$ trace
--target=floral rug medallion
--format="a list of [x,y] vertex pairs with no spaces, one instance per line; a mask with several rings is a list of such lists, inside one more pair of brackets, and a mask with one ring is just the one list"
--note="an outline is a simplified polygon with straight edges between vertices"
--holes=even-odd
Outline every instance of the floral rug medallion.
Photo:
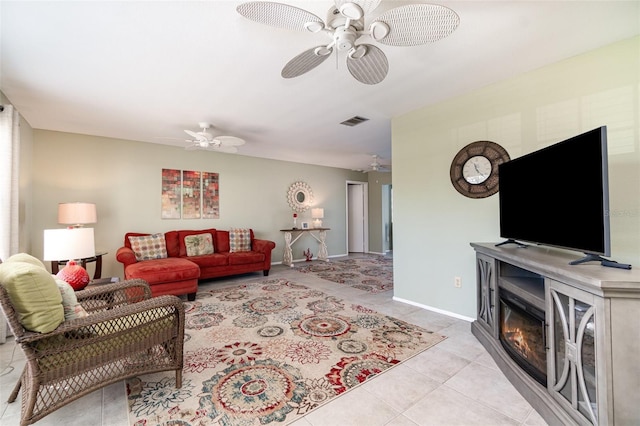
[[199,292],[195,302],[185,302],[186,314],[183,387],[176,390],[173,371],[131,378],[126,382],[131,424],[137,426],[189,426],[218,425],[223,426],[278,425],[288,424],[350,389],[442,341],[444,337],[397,319],[373,311],[361,305],[345,303],[340,299],[308,287],[281,279],[269,279],[256,282]]
[[311,273],[323,279],[338,283],[347,285],[373,293],[378,293],[391,290],[393,289],[393,262],[392,258],[379,255],[368,255],[370,256],[359,258],[352,258],[341,260],[331,260],[330,262],[316,261],[308,265],[300,266],[297,270],[303,273]]

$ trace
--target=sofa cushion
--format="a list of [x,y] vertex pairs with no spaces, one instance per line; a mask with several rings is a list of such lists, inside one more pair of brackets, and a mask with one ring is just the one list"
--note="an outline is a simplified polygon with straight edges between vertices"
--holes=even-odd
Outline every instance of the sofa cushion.
[[51,332],[59,326],[65,319],[62,298],[53,276],[45,268],[26,262],[9,259],[0,265],[0,282],[6,290],[22,326],[27,330],[43,333]]
[[214,253],[213,238],[210,233],[204,233],[202,234],[190,235],[185,237],[185,243],[187,254],[187,256],[198,256],[212,254]]
[[131,245],[131,249],[133,250],[138,261],[154,259],[160,259],[167,258],[167,254],[165,238],[164,234],[160,233],[143,236],[129,236],[129,240]]
[[125,270],[125,279],[142,278],[151,285],[159,283],[197,279],[200,277],[200,270],[197,264],[186,259],[180,258],[166,258],[139,262],[127,266]]
[[228,262],[229,254],[227,253],[222,254],[218,253],[202,256],[188,257],[189,260],[196,264],[201,268],[217,267],[222,266],[226,266],[230,263]]
[[240,265],[256,263],[264,261],[265,257],[264,253],[254,252],[239,252],[235,253],[230,253],[228,257],[229,257],[228,261],[230,265]]
[[233,253],[240,252],[244,252],[251,251],[251,234],[249,229],[232,228],[229,232],[229,243],[230,247],[229,252]]
[[[187,251],[185,243],[185,237],[193,235],[205,234],[208,233],[214,236],[217,230],[211,227],[210,229],[198,230],[182,230],[178,231],[178,240],[180,249],[179,250],[179,256],[183,257],[187,256]],[[218,252],[220,251],[215,243],[215,236],[214,239],[214,246]]]
[[61,294],[65,320],[69,320],[88,316],[88,314],[82,306],[78,302],[74,289],[67,282],[55,277],[55,281]]
[[179,231],[169,231],[165,233],[165,240],[167,249],[167,253],[168,257],[180,257],[180,250]]

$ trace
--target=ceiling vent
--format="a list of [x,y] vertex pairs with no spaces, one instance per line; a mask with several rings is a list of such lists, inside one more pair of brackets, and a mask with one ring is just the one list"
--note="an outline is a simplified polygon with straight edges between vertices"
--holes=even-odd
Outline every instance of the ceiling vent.
[[340,124],[352,127],[362,123],[369,120],[370,119],[359,116],[355,116],[351,118],[340,123]]

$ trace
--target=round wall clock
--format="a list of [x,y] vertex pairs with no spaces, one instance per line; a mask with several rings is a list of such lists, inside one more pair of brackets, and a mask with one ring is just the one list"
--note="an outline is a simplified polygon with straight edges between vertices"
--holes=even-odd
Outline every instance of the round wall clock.
[[488,197],[498,192],[499,186],[498,165],[510,160],[509,154],[503,147],[494,142],[488,141],[477,141],[469,144],[460,150],[455,156],[451,164],[450,173],[451,182],[456,190],[463,195],[470,198],[483,198]]

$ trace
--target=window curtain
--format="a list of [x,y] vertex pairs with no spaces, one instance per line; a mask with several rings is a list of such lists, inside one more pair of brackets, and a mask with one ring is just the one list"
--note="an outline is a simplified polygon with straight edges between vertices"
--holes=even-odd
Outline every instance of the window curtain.
[[[19,195],[19,149],[20,145],[19,124],[19,114],[12,105],[0,106],[0,156],[0,259],[6,259],[11,255],[17,253],[19,246]],[[6,341],[7,326],[4,316],[0,314],[0,344]]]

